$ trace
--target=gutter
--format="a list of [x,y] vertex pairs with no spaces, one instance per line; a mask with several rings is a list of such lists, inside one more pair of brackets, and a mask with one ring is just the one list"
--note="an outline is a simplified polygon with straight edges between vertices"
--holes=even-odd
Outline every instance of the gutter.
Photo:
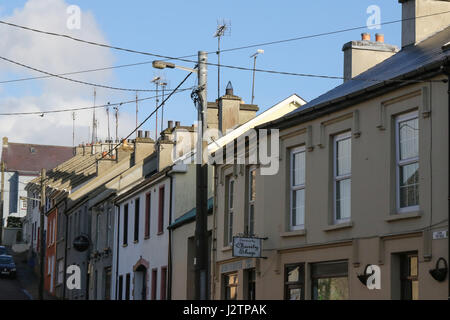
[[[308,107],[293,114],[269,122],[256,127],[255,129],[266,129],[276,127],[280,129],[310,121],[322,116],[348,107],[378,96],[391,91],[415,83],[407,81],[411,78],[415,78],[417,80],[430,78],[434,76],[442,74],[441,66],[443,61],[439,61],[428,66],[411,72],[400,77],[378,83],[363,89],[356,92],[350,93],[345,96],[339,97],[308,108]],[[401,80],[405,82],[396,82]]]

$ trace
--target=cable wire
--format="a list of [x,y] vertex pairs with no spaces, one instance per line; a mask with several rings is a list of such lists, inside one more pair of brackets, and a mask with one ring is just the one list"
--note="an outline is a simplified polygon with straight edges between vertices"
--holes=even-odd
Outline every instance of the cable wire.
[[[94,109],[110,107],[115,106],[122,106],[122,105],[134,103],[147,100],[154,99],[158,97],[162,97],[162,95],[156,95],[158,96],[147,97],[136,100],[136,99],[126,101],[107,104],[87,107],[69,108],[53,110],[42,111],[22,112],[4,113],[0,113],[0,116],[11,116],[32,115],[43,115],[47,114],[58,113],[78,111]],[[180,93],[184,91],[191,90],[194,88],[192,87],[184,88],[180,89],[175,93]]]
[[[184,58],[188,58],[197,56],[196,54],[179,57],[172,57],[154,53],[119,47],[93,41],[90,41],[78,38],[65,34],[40,30],[35,28],[28,27],[0,20],[0,24],[35,32],[43,34],[61,37],[83,43],[126,52],[150,56],[172,60],[178,60],[188,62],[193,62]],[[367,29],[367,25],[361,26],[326,32],[292,38],[261,43],[221,50],[221,52],[227,52],[251,48],[261,46],[266,46],[276,44],[301,40],[319,37],[352,31],[363,29]],[[381,26],[412,20],[435,16],[450,13],[450,11],[443,11],[445,12],[440,12],[416,17],[394,20],[373,25],[376,26]],[[208,54],[216,54],[217,50],[208,52]]]
[[86,85],[113,90],[123,91],[142,92],[153,92],[156,90],[152,89],[144,89],[124,88],[114,87],[105,85],[97,84],[69,78],[56,74],[45,71],[16,61],[0,56],[0,59],[19,66],[48,75],[49,76],[56,77],[60,79]]
[[[156,107],[154,111],[149,114],[140,124],[123,139],[120,141],[126,140],[130,137],[143,125],[165,104],[167,100],[169,100],[172,95],[178,91],[178,90],[183,84],[192,74],[192,72],[190,72],[177,86],[160,104]],[[100,159],[95,159],[95,161],[81,170],[82,171],[83,171],[89,168],[100,160],[108,156],[121,145],[121,143],[117,143],[111,150],[109,150],[106,154],[102,155]]]

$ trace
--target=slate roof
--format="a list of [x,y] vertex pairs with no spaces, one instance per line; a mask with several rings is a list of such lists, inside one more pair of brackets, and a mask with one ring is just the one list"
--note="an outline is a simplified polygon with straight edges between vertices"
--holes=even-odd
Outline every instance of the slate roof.
[[450,26],[415,45],[411,45],[404,48],[396,54],[350,80],[349,80],[320,96],[314,99],[302,107],[288,114],[261,127],[270,127],[296,117],[313,109],[317,109],[342,102],[362,94],[367,94],[379,88],[389,85],[394,85],[402,82],[397,80],[413,79],[419,75],[431,70],[438,69],[444,62],[448,63],[450,59],[450,51],[447,46],[450,40]]
[[6,171],[16,171],[25,174],[38,174],[42,168],[49,170],[55,167],[74,156],[73,147],[30,144],[4,142],[2,149],[2,159],[5,163]]

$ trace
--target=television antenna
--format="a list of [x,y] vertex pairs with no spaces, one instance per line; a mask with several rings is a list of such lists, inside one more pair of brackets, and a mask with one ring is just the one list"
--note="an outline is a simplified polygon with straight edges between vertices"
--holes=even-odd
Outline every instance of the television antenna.
[[231,34],[231,22],[230,20],[220,19],[222,20],[217,20],[217,27],[216,31],[213,36],[214,37],[218,39],[218,49],[216,53],[218,57],[218,64],[217,62],[218,68],[218,100],[220,97],[220,60],[221,42],[221,38],[226,35],[230,36]]

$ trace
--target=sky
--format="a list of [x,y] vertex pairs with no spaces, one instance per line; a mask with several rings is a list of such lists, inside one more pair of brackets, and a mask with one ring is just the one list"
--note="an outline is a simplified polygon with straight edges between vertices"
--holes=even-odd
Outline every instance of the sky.
[[[380,8],[381,22],[401,19],[401,5],[395,0],[298,1],[238,0],[219,1],[207,0],[173,0],[169,2],[146,0],[121,1],[93,0],[0,0],[0,20],[115,46],[174,57],[197,54],[200,50],[211,52],[217,50],[217,39],[213,37],[219,20],[231,21],[230,33],[222,38],[222,49],[226,49],[362,26],[364,26],[371,15],[366,9],[375,4]],[[257,57],[257,68],[300,73],[336,76],[343,76],[343,44],[352,40],[360,40],[362,32],[370,32],[373,40],[376,33],[384,33],[386,42],[401,47],[401,24],[395,23],[376,29],[364,29],[331,35],[222,53],[221,64],[253,68],[253,59],[249,57],[259,48],[265,52]],[[61,73],[152,61],[154,57],[117,51],[23,30],[0,24],[0,56],[52,73]],[[51,110],[92,106],[94,102],[94,87],[70,82],[56,78],[43,79],[0,84],[0,113]],[[9,141],[71,146],[73,125],[72,112],[38,116],[0,116],[0,136],[8,136]],[[257,73],[255,80],[255,102],[262,112],[294,93],[309,101],[342,83],[342,80],[333,80],[261,73]],[[151,81],[156,76],[164,77],[172,89],[187,75],[186,71],[175,69],[156,70],[149,63],[132,67],[67,76],[71,78],[93,83],[130,89],[155,89]],[[163,127],[167,127],[167,120],[181,121],[182,125],[190,125],[196,120],[196,110],[190,96],[190,91],[175,94],[165,105]],[[252,72],[221,68],[221,95],[230,80],[236,94],[247,103],[251,103]],[[90,126],[92,122],[92,110],[75,112],[75,144],[90,142]],[[132,91],[117,91],[96,87],[96,105],[133,100],[137,94]],[[0,81],[39,76],[37,72],[0,60]],[[119,136],[124,137],[135,128],[136,104],[130,104],[119,107]],[[217,67],[208,66],[208,101],[217,99]],[[107,137],[108,121],[106,109],[97,109],[99,140]],[[66,9],[73,4],[80,8],[80,28],[69,29],[66,22],[74,16]],[[155,109],[155,100],[139,102],[139,123]],[[151,137],[155,136],[155,116],[141,128],[151,131]],[[183,87],[195,86],[197,79],[192,75]],[[113,137],[115,125],[111,108],[109,121]],[[178,65],[194,68],[194,63],[174,61]],[[139,98],[152,97],[153,92],[139,92]],[[208,62],[217,63],[217,54],[208,55]]]

